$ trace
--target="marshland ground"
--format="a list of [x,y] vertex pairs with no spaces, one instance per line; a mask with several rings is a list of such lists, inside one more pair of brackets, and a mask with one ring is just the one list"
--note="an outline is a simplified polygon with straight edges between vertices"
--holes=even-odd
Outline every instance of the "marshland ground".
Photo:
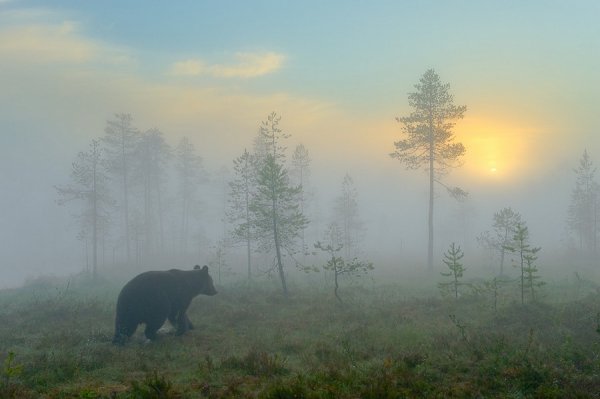
[[218,296],[195,298],[188,313],[196,328],[183,336],[175,336],[166,324],[156,342],[146,343],[141,327],[124,347],[111,345],[116,298],[125,278],[110,280],[99,277],[95,282],[80,276],[69,279],[36,279],[21,288],[0,291],[0,396],[8,398],[403,398],[437,397],[534,398],[599,397],[600,388],[600,289],[592,269],[587,273],[571,273],[537,288],[535,301],[527,296],[522,304],[518,280],[507,281],[494,292],[483,277],[466,281],[457,300],[452,293],[441,292],[437,284],[445,278],[436,273],[406,273],[402,278],[369,276],[341,282],[339,302],[334,296],[330,276],[320,273],[290,280],[290,297],[285,299],[276,279],[228,280],[218,285]]

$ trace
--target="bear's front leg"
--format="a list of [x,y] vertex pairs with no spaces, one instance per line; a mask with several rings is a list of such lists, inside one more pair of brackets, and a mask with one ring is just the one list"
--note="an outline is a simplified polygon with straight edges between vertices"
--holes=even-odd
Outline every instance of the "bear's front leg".
[[190,330],[194,329],[194,326],[191,321],[187,315],[187,313],[185,313],[185,316],[187,325],[187,329]]
[[187,312],[182,312],[178,315],[177,324],[177,328],[176,335],[180,335],[184,334],[187,330],[192,329],[193,329],[193,326],[186,313]]
[[152,341],[154,341],[157,337],[157,332],[164,323],[167,318],[166,316],[162,317],[156,316],[156,317],[150,320],[146,323],[145,334],[146,338]]

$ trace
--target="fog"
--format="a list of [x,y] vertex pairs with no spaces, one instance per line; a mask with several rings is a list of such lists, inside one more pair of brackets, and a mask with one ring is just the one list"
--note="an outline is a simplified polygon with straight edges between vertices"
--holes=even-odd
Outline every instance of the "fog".
[[[343,178],[346,173],[352,177],[357,192],[358,216],[363,223],[363,239],[359,244],[361,257],[374,262],[376,275],[384,271],[401,279],[403,271],[426,270],[427,232],[427,174],[424,170],[408,171],[384,152],[366,151],[362,156],[341,157],[339,153],[352,152],[341,143],[337,152],[320,147],[318,142],[304,142],[298,133],[286,140],[288,164],[295,144],[304,143],[311,157],[309,182],[305,189],[310,192],[306,213],[311,222],[307,228],[308,246],[323,238],[327,224],[334,219],[334,201],[341,191]],[[60,206],[55,186],[70,184],[71,165],[79,151],[87,151],[87,144],[75,145],[71,142],[59,146],[55,135],[41,134],[30,141],[25,134],[10,136],[3,148],[10,148],[2,158],[2,254],[2,287],[12,287],[39,276],[70,276],[89,268],[91,253],[85,253],[85,243],[76,238],[80,225],[74,216],[82,207],[75,201]],[[569,163],[550,165],[547,172],[513,182],[482,182],[470,180],[459,168],[449,173],[444,181],[460,186],[470,193],[465,203],[454,200],[440,187],[436,187],[435,212],[435,246],[436,272],[442,270],[442,255],[452,241],[460,244],[465,251],[468,269],[476,273],[493,273],[497,259],[491,259],[476,241],[478,235],[492,227],[494,213],[505,207],[511,207],[520,213],[529,228],[532,245],[542,247],[539,262],[541,270],[552,270],[552,278],[564,278],[580,267],[575,259],[565,261],[572,248],[566,240],[566,218],[575,181],[574,170],[581,154],[574,153]],[[186,268],[196,263],[207,264],[215,262],[214,247],[218,241],[228,236],[233,226],[223,222],[228,205],[229,183],[232,178],[232,161],[246,148],[251,148],[258,126],[265,116],[256,115],[256,126],[247,126],[246,141],[233,143],[224,148],[218,147],[218,132],[190,137],[203,161],[207,179],[199,185],[196,199],[200,205],[193,218],[190,235],[197,238],[187,253],[182,253],[173,241],[158,259],[144,248],[137,265],[130,265],[133,270],[147,269]],[[114,272],[115,268],[127,268],[122,249],[113,255],[110,250],[120,238],[118,209],[111,209],[113,225],[99,259],[99,273]],[[226,247],[225,261],[229,280],[244,279],[246,264],[243,246]],[[105,114],[93,127],[78,126],[68,128],[77,131],[96,131],[96,135],[81,135],[88,139],[102,137],[102,122],[113,117]],[[176,179],[171,161],[168,181],[170,205],[177,208]],[[258,275],[264,276],[273,254],[254,254]],[[142,197],[131,194],[130,209],[143,209]],[[172,130],[158,120],[151,124],[166,132]],[[165,137],[172,147],[176,146],[176,134]],[[316,256],[302,261],[310,264],[322,262]],[[293,273],[295,263],[288,258],[286,268]],[[284,115],[280,124],[287,131]],[[167,229],[167,236],[176,233]]]
[[[537,7],[503,8],[499,17],[490,5],[475,5],[463,15],[440,5],[434,37],[423,36],[418,17],[428,13],[429,4],[407,9],[389,4],[368,10],[353,6],[343,10],[336,26],[329,26],[335,11],[328,8],[319,18],[279,9],[267,11],[278,23],[269,30],[246,18],[244,6],[231,15],[220,5],[214,11],[223,18],[223,27],[200,23],[183,14],[179,23],[160,18],[177,10],[139,10],[145,21],[134,34],[118,17],[118,7],[42,8],[31,2],[0,2],[0,201],[0,288],[14,287],[41,276],[71,276],[89,268],[91,253],[77,237],[81,227],[75,216],[81,209],[81,200],[59,205],[56,187],[70,185],[72,165],[80,151],[88,151],[91,140],[101,140],[108,122],[119,113],[131,114],[133,126],[141,132],[157,128],[172,149],[185,137],[192,143],[206,173],[193,200],[198,206],[190,218],[189,237],[195,242],[182,252],[175,236],[178,182],[173,160],[165,167],[165,239],[168,244],[158,255],[142,245],[136,261],[127,262],[120,243],[122,231],[118,207],[121,200],[114,175],[109,185],[115,202],[99,259],[99,275],[121,270],[180,268],[215,263],[215,247],[233,228],[224,221],[234,160],[246,149],[251,151],[260,125],[272,111],[281,116],[281,129],[291,137],[284,140],[288,170],[294,148],[302,143],[310,153],[310,179],[304,188],[310,195],[305,213],[310,222],[306,230],[307,247],[322,239],[347,173],[353,180],[362,228],[359,256],[374,263],[374,275],[402,277],[402,273],[426,269],[427,249],[428,175],[424,169],[410,170],[389,155],[402,137],[401,125],[394,119],[411,113],[407,97],[426,70],[433,67],[449,87],[456,104],[468,106],[465,117],[452,129],[456,140],[467,148],[462,165],[447,172],[442,183],[460,187],[469,193],[466,202],[457,202],[436,185],[434,228],[435,275],[443,268],[442,256],[452,241],[463,246],[467,270],[492,276],[498,261],[477,244],[476,236],[492,229],[494,213],[509,206],[520,214],[528,226],[532,245],[541,247],[538,263],[545,278],[563,279],[577,270],[595,274],[588,257],[579,254],[566,224],[580,158],[586,149],[594,165],[600,163],[598,71],[600,59],[588,49],[598,47],[598,26],[591,18],[598,5],[583,2],[578,10],[544,6],[543,17],[559,25],[540,25],[534,33],[528,22],[541,11]],[[244,247],[237,245],[224,249],[229,282],[245,278]],[[264,276],[274,255],[253,252],[257,275]],[[145,204],[133,179],[130,208],[141,212]],[[299,280],[292,258],[286,258],[286,270]],[[318,265],[322,258],[307,256],[301,262]],[[389,20],[392,15],[402,15],[402,22]],[[208,44],[197,38],[215,38]],[[449,22],[441,14],[456,17]]]

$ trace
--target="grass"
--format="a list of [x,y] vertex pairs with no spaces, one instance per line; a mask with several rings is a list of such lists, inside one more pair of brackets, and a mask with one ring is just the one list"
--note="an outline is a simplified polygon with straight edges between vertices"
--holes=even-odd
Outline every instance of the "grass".
[[346,287],[342,292],[346,304],[338,305],[331,290],[303,286],[292,287],[292,298],[284,301],[276,287],[265,283],[220,286],[218,296],[195,298],[188,313],[197,328],[180,338],[164,331],[156,342],[145,344],[141,329],[125,347],[112,346],[114,308],[119,286],[101,282],[92,286],[84,283],[0,291],[0,397],[5,398],[439,398],[575,398],[600,397],[600,293],[591,291],[584,295],[566,283],[544,287],[552,296],[524,306],[512,300],[512,293],[506,289],[496,312],[489,296],[481,293],[463,296],[457,300],[442,298],[434,289],[416,294],[395,284]]

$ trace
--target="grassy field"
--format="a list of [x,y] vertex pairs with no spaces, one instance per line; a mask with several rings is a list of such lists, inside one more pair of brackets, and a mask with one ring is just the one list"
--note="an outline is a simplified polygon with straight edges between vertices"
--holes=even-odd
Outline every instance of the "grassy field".
[[0,398],[436,398],[551,398],[600,397],[600,293],[592,286],[567,281],[546,285],[538,301],[522,305],[514,288],[504,287],[495,310],[490,292],[467,293],[457,300],[441,296],[434,285],[416,288],[413,281],[384,285],[365,280],[362,285],[345,285],[340,292],[345,303],[337,303],[330,288],[319,284],[291,286],[291,297],[284,301],[274,281],[249,285],[240,283],[221,286],[216,297],[196,297],[188,313],[197,328],[181,338],[165,330],[156,342],[145,343],[141,327],[129,343],[122,348],[111,344],[116,296],[122,285],[103,283],[40,284],[15,290],[0,291]]

